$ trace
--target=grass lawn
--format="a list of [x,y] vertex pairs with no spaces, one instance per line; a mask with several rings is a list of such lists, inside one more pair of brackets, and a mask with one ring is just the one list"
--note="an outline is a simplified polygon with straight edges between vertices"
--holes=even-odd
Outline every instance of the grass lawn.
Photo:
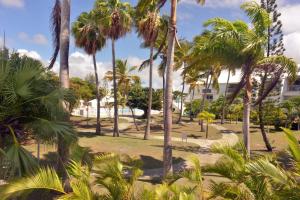
[[[172,136],[181,138],[183,133],[187,135],[188,137],[193,138],[205,138],[205,132],[200,132],[200,126],[195,118],[195,120],[191,122],[187,117],[183,117],[182,124],[177,124],[176,122],[178,118],[178,114],[173,114],[173,129]],[[87,119],[82,117],[78,117],[72,116],[71,120],[75,127],[82,129],[95,129],[96,122],[96,118],[91,118]],[[163,135],[163,115],[153,115],[152,117],[151,130],[151,134],[158,135]],[[126,130],[120,131],[121,133],[132,134],[139,134],[144,135],[146,120],[144,119],[137,119],[137,123],[140,130],[138,132],[132,122]],[[113,126],[113,119],[106,118],[101,120],[101,124],[103,133],[107,135],[111,135]],[[209,129],[208,139],[220,139],[223,135],[219,133],[221,132],[215,128],[210,126]],[[119,122],[120,124],[124,123],[128,123],[127,119],[120,117]],[[125,117],[131,117],[130,115]]]
[[[108,152],[113,152],[119,154],[126,154],[132,156],[136,156],[140,158],[144,163],[144,168],[150,169],[153,168],[158,168],[162,167],[163,140],[148,140],[146,141],[135,137],[127,136],[116,137],[106,136],[95,136],[94,133],[79,133],[79,143],[81,146],[90,148],[91,152],[95,153]],[[200,147],[196,145],[191,143],[179,142],[173,142],[173,160],[175,164],[181,161],[186,160],[189,156],[198,151]],[[50,159],[55,152],[56,147],[49,145],[41,145],[41,157],[45,159]],[[25,148],[31,151],[35,156],[36,154],[37,144],[32,143],[25,146]]]
[[[270,131],[267,135],[272,146],[275,152],[276,151],[281,151],[285,150],[288,146],[287,140],[283,131],[275,131],[273,126],[271,127],[270,125]],[[258,125],[251,124],[250,129],[251,137],[250,135],[251,150],[256,151],[265,151],[266,149],[260,130]],[[223,126],[230,130],[234,131],[238,135],[241,140],[243,139],[242,130],[242,123],[238,121],[238,124],[233,123],[231,124],[225,124],[221,125]],[[300,132],[296,132],[299,133],[300,133]]]

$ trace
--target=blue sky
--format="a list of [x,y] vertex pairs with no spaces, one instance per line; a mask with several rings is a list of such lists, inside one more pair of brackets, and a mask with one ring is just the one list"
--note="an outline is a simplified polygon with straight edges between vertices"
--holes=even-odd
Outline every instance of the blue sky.
[[[49,18],[54,0],[0,0],[0,28],[1,34],[5,29],[9,48],[17,50],[30,55],[46,62],[51,56],[52,51]],[[233,20],[239,19],[248,20],[238,7],[245,0],[207,0],[206,6],[202,7],[194,3],[194,0],[181,0],[178,7],[178,36],[181,38],[191,39],[202,31],[202,23],[206,20],[213,17],[221,17]],[[293,50],[289,54],[300,62],[300,57],[299,52],[295,52],[295,44],[300,44],[300,28],[296,19],[300,17],[297,13],[300,13],[300,0],[278,0],[283,13],[284,30],[288,39],[292,40],[286,43],[291,43]],[[117,57],[124,59],[128,58],[131,64],[137,64],[149,56],[149,50],[140,48],[141,41],[133,30],[131,33],[117,42]],[[73,40],[71,40],[70,53],[70,59],[74,59],[70,63],[71,71],[74,76],[82,76],[87,73],[91,73],[91,62],[87,56],[78,48],[74,46]],[[89,11],[93,6],[95,0],[71,0],[71,21],[73,22],[80,13],[84,11]],[[110,65],[111,55],[110,43],[108,42],[106,48],[97,54],[97,61],[100,66],[99,72],[103,75],[105,71],[109,69]],[[169,10],[167,6],[162,12],[167,14]],[[132,5],[136,5],[136,0],[129,1]],[[88,65],[87,70],[81,69]],[[0,37],[2,44],[2,33]],[[158,80],[157,86],[161,84]],[[145,74],[145,81],[148,79]]]

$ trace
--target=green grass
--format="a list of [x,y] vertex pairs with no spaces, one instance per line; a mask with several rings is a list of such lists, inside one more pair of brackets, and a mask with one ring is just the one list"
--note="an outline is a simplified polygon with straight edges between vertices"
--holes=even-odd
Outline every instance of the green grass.
[[[286,149],[287,149],[288,145],[287,140],[283,131],[275,131],[270,125],[270,133],[266,134],[275,152],[276,151],[282,151]],[[250,129],[250,136],[251,150],[256,151],[265,151],[266,149],[261,133],[261,132],[258,125],[251,124]],[[230,124],[223,124],[224,127],[235,132],[241,140],[243,139],[242,130],[242,123],[240,122],[237,124],[234,123]],[[299,131],[296,133],[300,133]]]
[[[132,156],[139,157],[144,163],[144,168],[150,169],[154,168],[158,168],[162,167],[163,140],[143,140],[139,138],[128,136],[115,137],[107,136],[95,136],[94,133],[80,133],[79,136],[79,144],[84,147],[88,147],[93,153],[112,152],[119,154],[126,154]],[[174,163],[177,163],[187,159],[191,155],[197,152],[200,147],[195,144],[182,142],[173,142],[173,157]],[[49,146],[41,145],[41,152],[42,158],[49,158],[49,154],[54,153],[56,148],[53,146]],[[31,151],[35,156],[37,145],[35,144],[31,144],[24,147]]]

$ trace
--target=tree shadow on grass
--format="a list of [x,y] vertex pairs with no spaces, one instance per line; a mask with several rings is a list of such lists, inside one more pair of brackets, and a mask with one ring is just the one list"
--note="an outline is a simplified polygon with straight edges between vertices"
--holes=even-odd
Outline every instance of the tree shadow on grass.
[[[143,162],[143,167],[144,171],[146,169],[158,169],[163,167],[163,161],[155,158],[151,156],[145,155],[140,155],[140,157]],[[173,164],[177,164],[182,162],[185,161],[183,158],[179,157],[175,157],[171,158],[173,159]]]

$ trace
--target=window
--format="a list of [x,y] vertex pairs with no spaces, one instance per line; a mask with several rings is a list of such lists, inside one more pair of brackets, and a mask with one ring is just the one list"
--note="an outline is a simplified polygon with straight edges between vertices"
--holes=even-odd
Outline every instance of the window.
[[209,100],[213,100],[213,95],[207,95],[206,99]]

